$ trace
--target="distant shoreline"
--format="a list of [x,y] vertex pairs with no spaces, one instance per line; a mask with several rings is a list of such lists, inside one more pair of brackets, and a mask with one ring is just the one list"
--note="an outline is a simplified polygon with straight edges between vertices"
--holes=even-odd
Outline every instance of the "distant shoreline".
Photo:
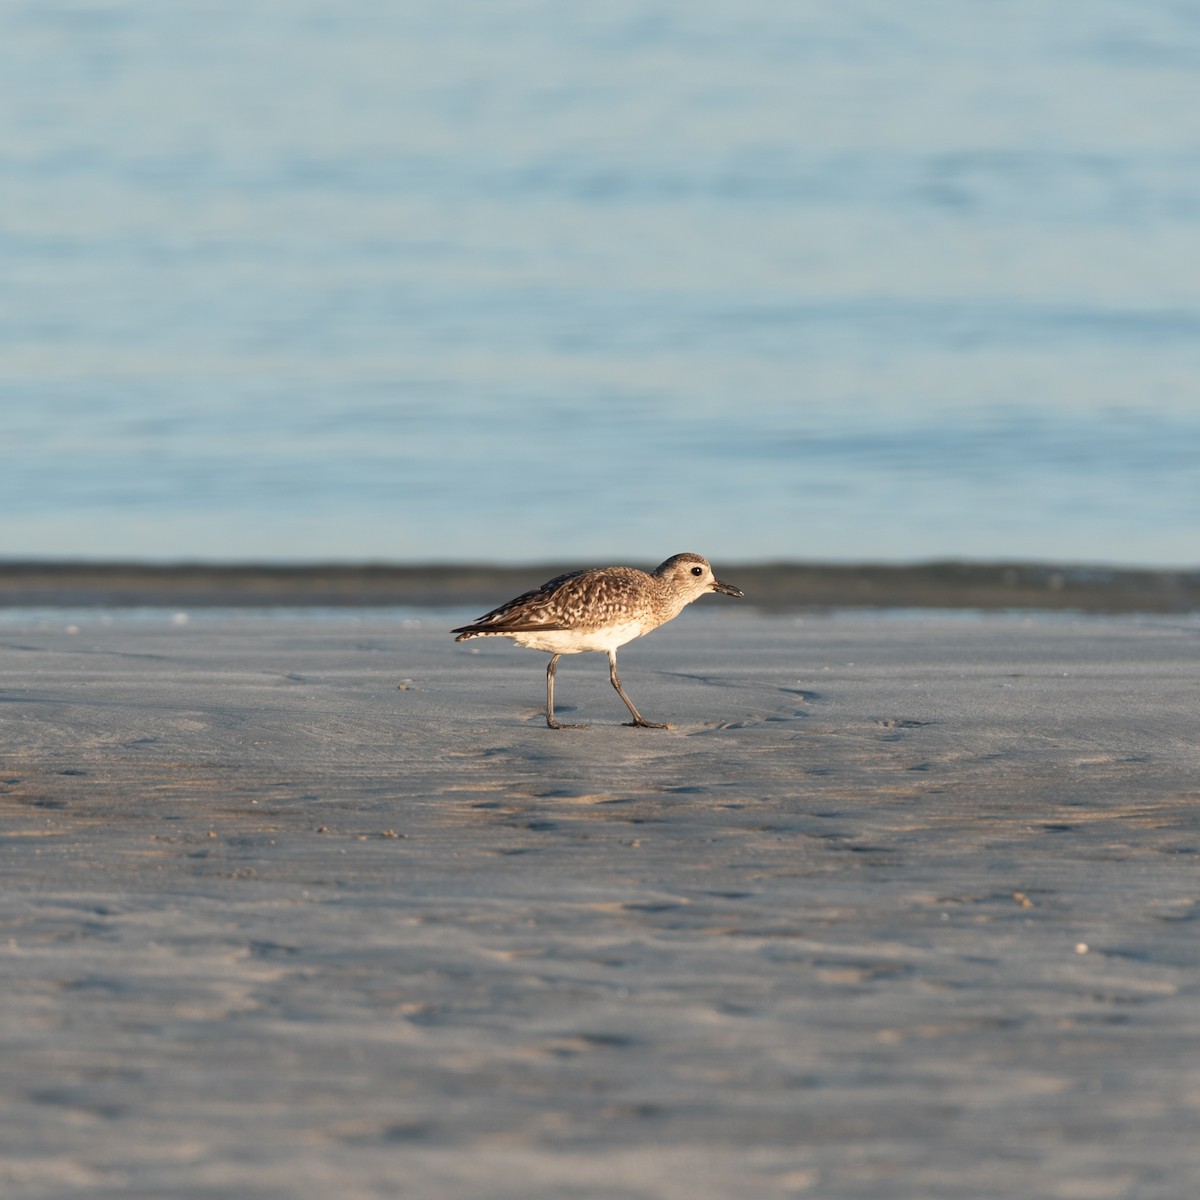
[[[0,607],[432,607],[489,607],[580,564],[553,563],[517,566],[482,564],[247,564],[38,561],[0,561]],[[1183,613],[1200,611],[1200,570],[1155,569],[1037,563],[944,561],[907,565],[780,562],[739,565],[722,560],[721,574],[741,587],[752,604],[775,611],[838,608],[1030,609],[1106,613]]]

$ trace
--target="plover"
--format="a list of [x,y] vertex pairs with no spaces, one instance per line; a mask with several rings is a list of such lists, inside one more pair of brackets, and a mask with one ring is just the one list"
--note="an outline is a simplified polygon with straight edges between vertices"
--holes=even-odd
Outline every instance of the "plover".
[[609,660],[610,681],[633,717],[630,726],[662,729],[669,725],[645,721],[625,692],[617,674],[616,649],[674,618],[691,602],[709,591],[737,597],[744,595],[738,588],[715,579],[709,563],[699,555],[683,552],[667,559],[650,574],[631,567],[606,567],[563,574],[489,612],[471,624],[453,630],[458,643],[475,637],[502,636],[511,638],[516,644],[548,653],[546,719],[552,729],[587,727],[561,724],[554,717],[554,683],[557,661],[562,654],[605,651]]

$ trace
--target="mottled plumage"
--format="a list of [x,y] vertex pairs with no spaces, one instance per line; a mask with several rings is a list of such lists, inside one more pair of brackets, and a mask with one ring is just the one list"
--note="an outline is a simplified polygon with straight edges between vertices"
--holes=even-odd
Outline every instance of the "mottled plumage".
[[685,552],[669,558],[650,574],[630,567],[608,567],[573,572],[558,577],[498,607],[471,624],[454,630],[457,642],[480,636],[506,636],[519,645],[552,654],[547,670],[547,723],[553,728],[564,728],[553,717],[553,690],[557,660],[562,653],[605,652],[609,657],[611,682],[634,717],[631,725],[655,728],[667,727],[645,721],[624,692],[616,672],[616,648],[676,617],[685,606],[710,590],[737,597],[743,592],[715,578],[705,558]]

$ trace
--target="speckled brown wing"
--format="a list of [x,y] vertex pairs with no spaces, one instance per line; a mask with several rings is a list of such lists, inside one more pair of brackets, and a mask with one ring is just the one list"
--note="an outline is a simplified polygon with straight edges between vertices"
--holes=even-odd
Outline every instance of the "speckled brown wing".
[[554,600],[555,594],[575,580],[594,572],[588,571],[575,571],[553,578],[537,588],[522,594],[485,614],[469,625],[451,630],[457,634],[520,632],[534,630],[563,630],[571,627],[561,621],[562,614]]
[[458,634],[509,633],[578,629],[582,626],[601,625],[628,613],[631,584],[635,592],[649,581],[647,576],[633,568],[608,568],[571,572],[555,578],[486,614],[470,625],[451,631]]

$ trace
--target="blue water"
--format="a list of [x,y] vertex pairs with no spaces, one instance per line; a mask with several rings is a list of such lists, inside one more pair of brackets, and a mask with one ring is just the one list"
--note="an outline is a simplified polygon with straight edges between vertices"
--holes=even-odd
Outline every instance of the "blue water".
[[7,0],[0,20],[0,557],[455,560],[593,559],[645,563],[688,548],[718,559],[1042,558],[1176,566],[1200,563],[1200,5],[1175,0],[703,1],[590,5],[506,0],[381,4],[374,0]]

